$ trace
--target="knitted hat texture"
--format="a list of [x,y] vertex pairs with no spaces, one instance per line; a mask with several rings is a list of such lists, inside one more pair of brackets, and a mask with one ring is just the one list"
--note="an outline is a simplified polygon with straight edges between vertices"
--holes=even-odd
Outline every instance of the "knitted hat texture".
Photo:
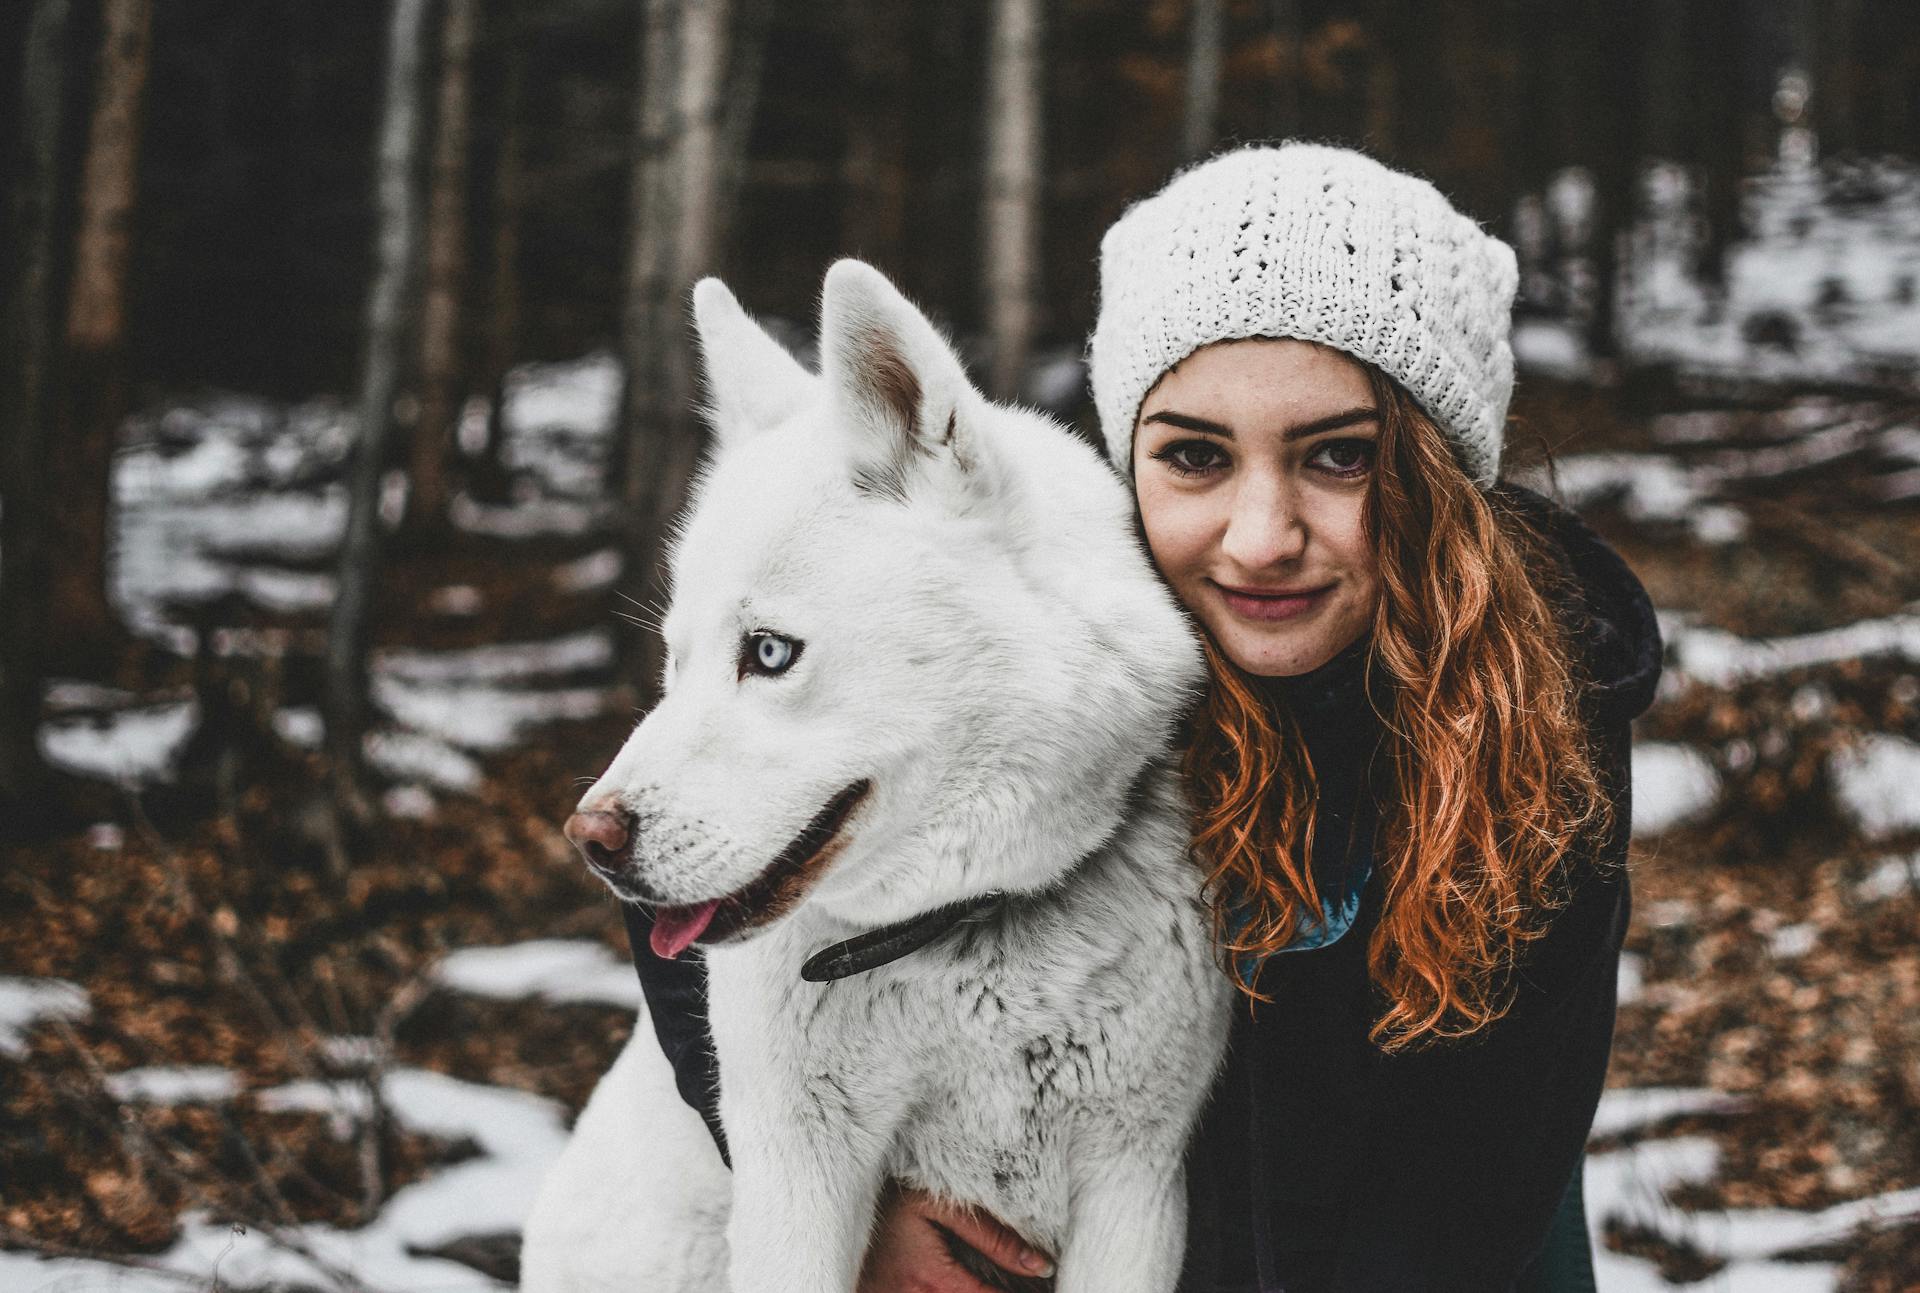
[[1322,343],[1375,365],[1406,388],[1452,440],[1466,473],[1483,487],[1495,482],[1513,379],[1509,318],[1518,277],[1513,249],[1454,208],[1434,186],[1349,149],[1304,143],[1239,148],[1196,165],[1126,211],[1102,241],[1099,313],[1089,348],[1092,387],[1109,456],[1130,479],[1133,428],[1144,396],[1168,369],[1208,343],[1256,337],[1291,338]]

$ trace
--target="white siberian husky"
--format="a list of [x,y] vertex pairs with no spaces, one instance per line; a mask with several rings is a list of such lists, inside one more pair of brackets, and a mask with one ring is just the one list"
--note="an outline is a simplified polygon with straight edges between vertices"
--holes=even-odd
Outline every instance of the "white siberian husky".
[[[871,266],[843,260],[825,277],[820,375],[808,373],[709,278],[693,295],[717,441],[673,545],[665,694],[582,801],[568,831],[621,898],[655,906],[654,953],[704,949],[732,1175],[675,1088],[644,1016],[543,1189],[526,1233],[528,1288],[849,1293],[888,1177],[989,1211],[1057,1258],[1059,1293],[1172,1290],[1186,1237],[1183,1151],[1224,1051],[1231,990],[1216,964],[1170,747],[1173,724],[1204,679],[1197,640],[1137,544],[1128,492],[1093,449],[1041,415],[988,403],[934,327]],[[914,953],[849,976],[816,981],[820,951],[942,911],[971,913]]]

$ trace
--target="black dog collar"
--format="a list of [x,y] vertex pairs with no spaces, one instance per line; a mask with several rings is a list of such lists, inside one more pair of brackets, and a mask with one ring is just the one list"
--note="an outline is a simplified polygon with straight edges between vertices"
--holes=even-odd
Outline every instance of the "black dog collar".
[[810,957],[800,968],[803,981],[826,982],[847,978],[902,958],[941,937],[963,921],[998,906],[1004,896],[997,891],[941,907],[901,922],[888,925],[831,945]]

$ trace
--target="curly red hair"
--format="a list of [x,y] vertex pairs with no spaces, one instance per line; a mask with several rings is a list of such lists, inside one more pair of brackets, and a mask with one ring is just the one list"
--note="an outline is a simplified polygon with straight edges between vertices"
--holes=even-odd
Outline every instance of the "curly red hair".
[[[1369,699],[1382,720],[1394,791],[1382,805],[1375,863],[1385,880],[1385,904],[1368,947],[1369,972],[1386,1007],[1370,1031],[1375,1043],[1390,1051],[1474,1033],[1502,1015],[1512,1002],[1512,968],[1519,948],[1540,936],[1567,893],[1567,869],[1576,840],[1610,830],[1613,812],[1579,708],[1580,669],[1568,630],[1553,610],[1570,578],[1556,549],[1499,490],[1480,490],[1464,473],[1439,427],[1400,386],[1368,367],[1381,424],[1364,516],[1380,571],[1381,599],[1375,611]],[[1287,946],[1322,910],[1311,867],[1317,793],[1310,759],[1295,723],[1207,638],[1210,687],[1188,726],[1182,769],[1195,811],[1194,851],[1205,868],[1216,939],[1236,986],[1251,998],[1267,999],[1241,969]]]

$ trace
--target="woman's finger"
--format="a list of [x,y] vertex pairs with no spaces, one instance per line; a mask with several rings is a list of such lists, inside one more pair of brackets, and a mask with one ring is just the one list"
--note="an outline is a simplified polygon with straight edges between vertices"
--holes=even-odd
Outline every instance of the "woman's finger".
[[925,1194],[909,1192],[909,1203],[930,1220],[944,1227],[961,1240],[1007,1270],[1046,1278],[1054,1273],[1055,1263],[1049,1255],[1025,1242],[1018,1234],[991,1216],[979,1210],[942,1203]]

